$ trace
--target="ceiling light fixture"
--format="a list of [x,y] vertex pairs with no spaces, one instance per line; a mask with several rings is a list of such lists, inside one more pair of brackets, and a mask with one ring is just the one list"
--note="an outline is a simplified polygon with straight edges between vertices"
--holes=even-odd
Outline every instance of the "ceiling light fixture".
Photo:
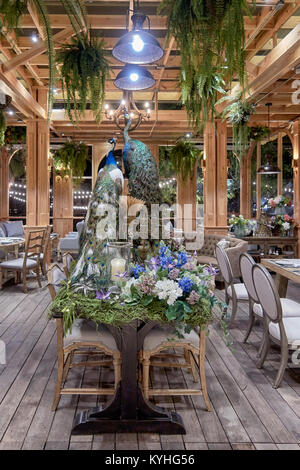
[[[122,62],[132,64],[147,64],[152,63],[162,58],[164,52],[156,38],[150,33],[150,18],[140,11],[138,9],[128,10],[126,17],[126,29],[128,32],[122,37],[121,37],[111,52],[114,57]],[[132,31],[128,31],[129,15],[131,10],[134,14],[131,16],[132,26]],[[148,21],[148,31],[143,30],[143,25],[146,20]]]
[[149,102],[146,102],[144,106],[147,109],[139,109],[136,104],[134,100],[132,92],[124,91],[122,100],[120,104],[117,109],[111,109],[107,103],[104,107],[106,119],[114,121],[118,128],[123,131],[125,126],[128,122],[128,116],[131,116],[132,122],[129,130],[132,131],[138,127],[141,123],[150,119],[151,115],[151,110]]
[[114,84],[117,88],[128,91],[134,91],[146,89],[153,87],[155,83],[155,80],[152,75],[147,69],[137,65],[126,64],[122,70],[119,73],[114,81]]

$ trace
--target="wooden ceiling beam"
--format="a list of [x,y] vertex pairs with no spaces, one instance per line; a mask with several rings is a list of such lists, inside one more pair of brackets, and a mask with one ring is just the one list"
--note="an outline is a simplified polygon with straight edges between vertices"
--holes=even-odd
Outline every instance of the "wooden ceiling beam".
[[[33,63],[33,59],[43,54],[47,51],[47,46],[44,41],[40,41],[30,49],[17,55],[3,65],[3,71],[6,72],[10,71],[23,64],[27,64],[29,62]],[[73,28],[69,27],[59,32],[52,37],[55,42],[63,42],[75,34]],[[48,56],[44,55],[44,61],[46,58],[46,62],[48,65]]]

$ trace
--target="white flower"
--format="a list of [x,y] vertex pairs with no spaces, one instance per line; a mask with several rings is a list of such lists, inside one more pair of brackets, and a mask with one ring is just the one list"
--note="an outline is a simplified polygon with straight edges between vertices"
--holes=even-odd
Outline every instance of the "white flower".
[[136,285],[137,281],[135,278],[130,278],[126,283],[122,290],[122,294],[123,294],[127,297],[131,297],[131,290],[130,290],[132,285]]
[[278,205],[281,201],[282,200],[282,196],[280,195],[274,198],[274,202]]
[[285,222],[282,224],[285,231],[289,230],[290,228],[290,223],[286,222]]
[[168,305],[173,305],[177,298],[182,296],[183,292],[181,288],[179,287],[178,283],[172,280],[165,279],[167,280],[157,281],[155,285],[155,289],[159,299],[162,300],[167,300]]

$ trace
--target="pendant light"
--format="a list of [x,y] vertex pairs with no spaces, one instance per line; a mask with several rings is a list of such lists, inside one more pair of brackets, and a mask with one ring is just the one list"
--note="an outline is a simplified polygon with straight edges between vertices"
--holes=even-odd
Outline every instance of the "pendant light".
[[[278,167],[278,166],[272,164],[271,161],[273,160],[273,156],[268,154],[266,156],[266,164],[261,166],[257,171],[257,174],[268,175],[277,174],[281,173],[281,171]],[[266,105],[268,109],[268,126],[270,132],[270,108],[272,105],[272,103],[266,103]]]
[[119,73],[114,81],[114,85],[120,89],[129,91],[133,91],[142,90],[153,87],[155,83],[155,80],[150,72],[146,69],[137,65],[126,64],[123,69]]
[[[147,64],[152,63],[158,60],[163,56],[164,52],[156,38],[150,33],[150,21],[149,17],[145,15],[137,9],[134,9],[131,19],[132,23],[132,31],[128,32],[122,37],[120,39],[112,51],[112,55],[118,60],[125,63],[134,64]],[[148,21],[148,31],[143,30],[143,25],[146,20]],[[128,29],[128,21],[129,11],[128,13],[126,29]]]

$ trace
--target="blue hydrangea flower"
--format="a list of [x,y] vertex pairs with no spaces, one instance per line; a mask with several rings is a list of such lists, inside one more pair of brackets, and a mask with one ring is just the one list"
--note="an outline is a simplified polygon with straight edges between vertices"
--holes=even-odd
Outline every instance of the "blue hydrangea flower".
[[139,278],[139,275],[143,272],[145,272],[145,268],[144,267],[137,264],[136,266],[135,264],[135,266],[131,268],[131,272],[135,278],[135,279]]
[[162,269],[168,269],[172,263],[173,259],[172,260],[172,256],[160,256],[160,262]]
[[194,285],[193,281],[190,279],[186,277],[183,277],[179,282],[179,286],[183,291],[185,293],[190,293],[191,290]]
[[182,266],[188,262],[188,256],[186,252],[179,252],[177,258],[177,264],[176,266],[180,268]]

